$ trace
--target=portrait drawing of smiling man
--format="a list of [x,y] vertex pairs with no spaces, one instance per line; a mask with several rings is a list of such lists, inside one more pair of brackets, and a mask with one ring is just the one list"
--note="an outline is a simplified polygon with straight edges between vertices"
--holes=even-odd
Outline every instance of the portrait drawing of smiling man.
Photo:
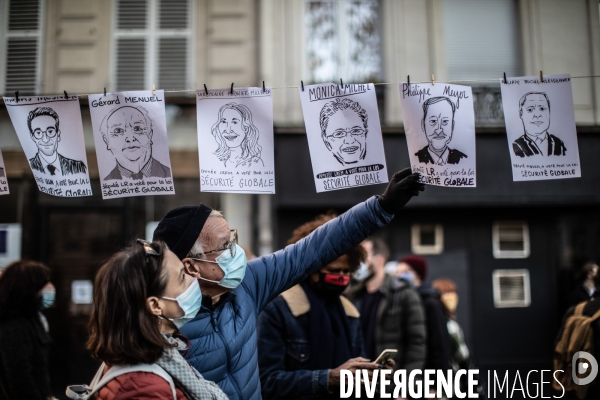
[[467,155],[458,150],[450,148],[449,145],[452,139],[455,124],[454,119],[456,108],[453,102],[449,98],[440,96],[427,99],[423,104],[423,118],[421,122],[421,127],[429,144],[415,153],[420,163],[441,165],[442,166],[448,164],[458,164],[462,158],[467,158]]

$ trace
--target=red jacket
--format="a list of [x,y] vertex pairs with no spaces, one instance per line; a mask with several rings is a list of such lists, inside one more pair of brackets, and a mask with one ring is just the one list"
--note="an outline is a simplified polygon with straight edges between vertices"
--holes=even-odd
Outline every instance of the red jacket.
[[[165,400],[170,400],[173,398],[171,388],[168,382],[161,377],[155,374],[146,372],[133,372],[121,375],[112,380],[99,390],[96,396],[96,400],[140,400],[144,399]],[[176,387],[177,400],[187,400],[182,391]]]

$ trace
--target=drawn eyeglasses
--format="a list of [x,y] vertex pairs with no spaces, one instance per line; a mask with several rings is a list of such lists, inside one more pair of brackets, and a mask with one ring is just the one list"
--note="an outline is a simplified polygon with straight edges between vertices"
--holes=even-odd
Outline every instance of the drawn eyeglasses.
[[359,128],[354,128],[346,129],[340,128],[335,130],[332,134],[327,136],[328,138],[332,138],[339,139],[347,137],[349,134],[352,136],[356,137],[365,136],[367,131],[365,129]]
[[42,139],[42,138],[44,134],[49,138],[53,138],[57,135],[57,131],[55,127],[48,127],[45,131],[41,129],[38,128],[33,131],[33,135],[37,140]]
[[[236,254],[236,246],[235,246],[238,242],[238,238],[237,229],[230,229],[230,238],[229,242],[225,247],[204,252],[204,256],[205,255],[218,252],[222,252],[227,250],[230,252],[232,259]],[[194,260],[209,262],[213,262],[208,260],[199,258],[195,258],[189,257]]]

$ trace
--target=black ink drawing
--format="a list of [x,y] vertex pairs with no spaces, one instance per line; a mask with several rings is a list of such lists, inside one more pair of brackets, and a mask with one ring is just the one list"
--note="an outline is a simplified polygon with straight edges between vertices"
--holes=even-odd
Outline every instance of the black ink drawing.
[[35,156],[29,160],[31,168],[45,174],[58,175],[58,176],[82,173],[86,173],[87,169],[86,165],[81,161],[69,159],[63,156],[57,151],[58,145],[61,140],[61,132],[59,128],[59,118],[57,113],[50,107],[38,107],[30,112],[27,118],[27,123],[31,139],[37,145],[38,150]]
[[114,155],[117,164],[114,168],[103,180],[120,180],[127,178],[138,180],[152,177],[171,178],[171,169],[152,157],[152,147],[153,123],[147,112],[143,107],[123,106],[112,111],[105,116],[101,125],[101,133],[108,150]]
[[548,132],[550,125],[550,103],[547,94],[543,92],[530,92],[522,96],[519,102],[519,113],[524,129],[524,134],[514,141],[512,146],[515,155],[521,157],[528,157],[536,155],[548,156],[552,155],[557,156],[562,156],[566,155],[566,148],[562,140]]
[[325,145],[339,163],[343,165],[354,164],[365,158],[367,149],[367,145],[366,141],[368,130],[368,116],[365,110],[361,107],[359,103],[348,99],[339,99],[339,98],[325,104],[320,113],[319,119],[322,139]]
[[262,147],[258,143],[259,131],[252,121],[252,114],[249,108],[244,105],[231,102],[224,105],[219,109],[217,122],[211,127],[211,132],[218,145],[217,149],[214,153],[220,161],[224,163],[225,167],[242,167],[265,166],[261,156]]
[[454,116],[456,108],[453,102],[447,97],[440,96],[427,99],[423,104],[423,118],[421,122],[421,127],[425,135],[428,142],[427,146],[415,153],[418,158],[420,163],[441,165],[452,164],[458,164],[462,158],[467,158],[467,155],[456,149],[452,149],[448,146],[452,139],[454,126]]

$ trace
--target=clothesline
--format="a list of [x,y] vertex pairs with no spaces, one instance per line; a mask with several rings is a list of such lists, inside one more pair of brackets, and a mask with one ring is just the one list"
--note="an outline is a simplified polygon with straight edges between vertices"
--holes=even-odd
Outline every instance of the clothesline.
[[[465,80],[451,80],[440,82],[438,83],[451,83],[455,84],[462,83],[499,83],[501,78],[497,78],[495,79],[487,79]],[[195,93],[196,91],[202,89],[164,89],[164,93]],[[407,82],[378,82],[372,84],[377,86],[390,85],[398,85]],[[269,88],[275,90],[284,89],[296,89],[301,87],[301,84],[296,86],[289,86],[271,87]],[[594,78],[600,78],[600,75],[590,75],[586,76],[572,76],[571,79]],[[84,98],[90,95],[101,93],[101,91],[94,93],[86,93],[73,95],[79,97]],[[411,81],[410,84],[421,84],[432,83],[431,79],[426,81]]]

